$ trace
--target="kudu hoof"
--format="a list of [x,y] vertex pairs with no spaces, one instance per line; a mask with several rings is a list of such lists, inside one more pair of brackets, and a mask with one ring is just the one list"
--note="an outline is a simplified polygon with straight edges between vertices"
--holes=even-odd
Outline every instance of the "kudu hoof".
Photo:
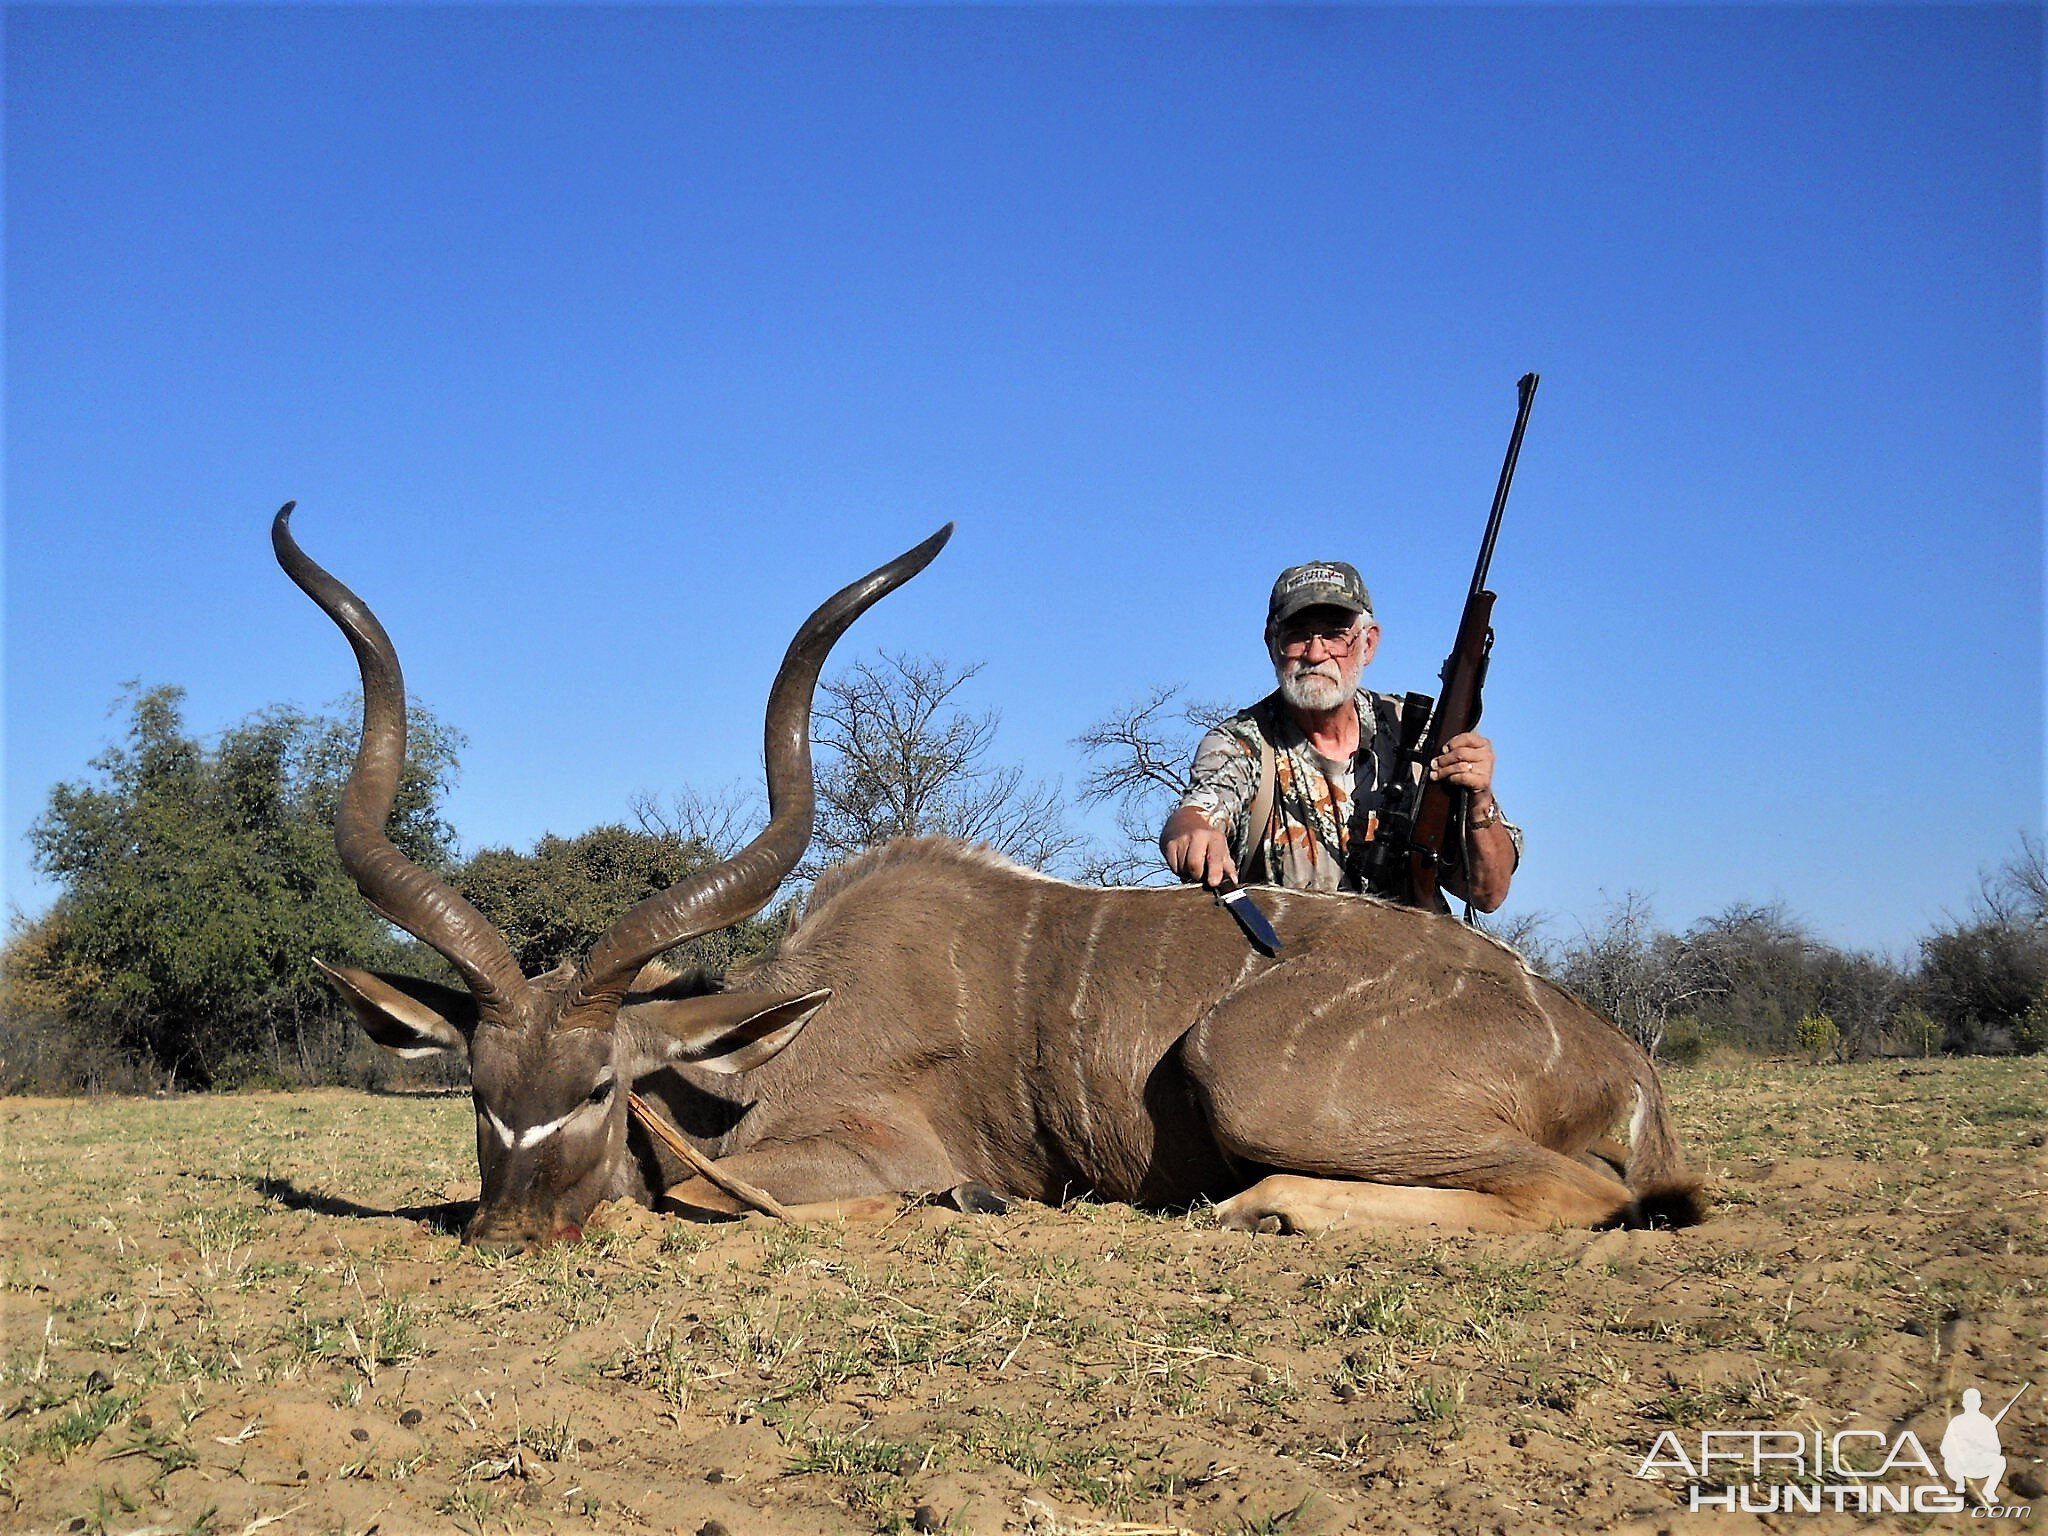
[[971,1181],[955,1186],[944,1195],[944,1201],[963,1213],[976,1215],[1006,1215],[1011,1208],[1011,1201],[983,1184]]
[[1258,1204],[1240,1205],[1238,1198],[1219,1203],[1214,1209],[1215,1222],[1221,1229],[1268,1235],[1293,1234],[1297,1229],[1287,1216]]

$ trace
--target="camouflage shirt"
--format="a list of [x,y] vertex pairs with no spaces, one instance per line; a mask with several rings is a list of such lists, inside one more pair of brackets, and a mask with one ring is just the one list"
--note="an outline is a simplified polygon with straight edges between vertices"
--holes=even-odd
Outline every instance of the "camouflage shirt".
[[[1403,701],[1397,696],[1361,690],[1354,696],[1360,722],[1360,746],[1350,763],[1324,758],[1304,737],[1277,691],[1208,732],[1197,749],[1183,806],[1193,807],[1228,837],[1234,852],[1247,848],[1244,822],[1257,791],[1261,734],[1273,746],[1276,783],[1269,823],[1252,841],[1249,859],[1240,859],[1240,878],[1307,890],[1396,894],[1395,873],[1370,857],[1400,758],[1398,742]],[[1519,828],[1507,824],[1519,860],[1524,840]],[[1411,782],[1422,773],[1418,764],[1409,770]]]

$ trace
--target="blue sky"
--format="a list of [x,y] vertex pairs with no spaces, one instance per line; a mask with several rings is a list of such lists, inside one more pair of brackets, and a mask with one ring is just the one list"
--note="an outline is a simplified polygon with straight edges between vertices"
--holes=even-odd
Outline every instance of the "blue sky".
[[1271,686],[1258,638],[1266,587],[1283,564],[1337,556],[1363,568],[1387,630],[1373,684],[1429,687],[1454,625],[1524,370],[1544,375],[1495,569],[1499,635],[1487,704],[1504,802],[1531,840],[1511,909],[1553,913],[1560,934],[1630,889],[1676,926],[1739,900],[1782,900],[1834,940],[1897,950],[1968,901],[1978,872],[2043,825],[2042,12],[2036,7],[697,8],[9,7],[6,12],[6,886],[25,911],[47,904],[22,837],[49,792],[108,741],[123,680],[187,686],[191,724],[212,731],[269,702],[330,703],[354,683],[345,645],[270,561],[267,517],[295,497],[301,541],[377,607],[418,695],[470,738],[451,815],[472,848],[619,819],[635,791],[750,782],[767,684],[792,627],[822,595],[951,518],[961,531],[934,569],[861,622],[843,655],[886,647],[986,662],[969,702],[1002,711],[997,756],[1075,782],[1077,731],[1159,682],[1248,703]]

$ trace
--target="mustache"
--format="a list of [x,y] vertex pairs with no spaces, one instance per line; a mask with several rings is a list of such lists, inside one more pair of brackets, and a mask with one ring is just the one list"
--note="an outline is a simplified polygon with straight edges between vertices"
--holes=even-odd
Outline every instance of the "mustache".
[[1288,703],[1298,708],[1317,711],[1331,709],[1357,688],[1362,667],[1346,667],[1333,658],[1327,657],[1313,664],[1305,658],[1278,658],[1276,673],[1282,695]]
[[1292,679],[1318,677],[1342,684],[1343,672],[1334,660],[1327,658],[1320,662],[1308,663],[1305,659],[1285,660],[1286,676]]

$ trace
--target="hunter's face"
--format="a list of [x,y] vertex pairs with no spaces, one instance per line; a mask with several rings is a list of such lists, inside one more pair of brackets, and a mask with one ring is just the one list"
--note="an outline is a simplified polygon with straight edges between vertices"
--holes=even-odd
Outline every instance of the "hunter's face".
[[1380,628],[1362,615],[1339,607],[1318,605],[1290,617],[1271,638],[1269,645],[1283,697],[1296,708],[1320,712],[1336,708],[1356,692],[1364,668],[1376,649]]

